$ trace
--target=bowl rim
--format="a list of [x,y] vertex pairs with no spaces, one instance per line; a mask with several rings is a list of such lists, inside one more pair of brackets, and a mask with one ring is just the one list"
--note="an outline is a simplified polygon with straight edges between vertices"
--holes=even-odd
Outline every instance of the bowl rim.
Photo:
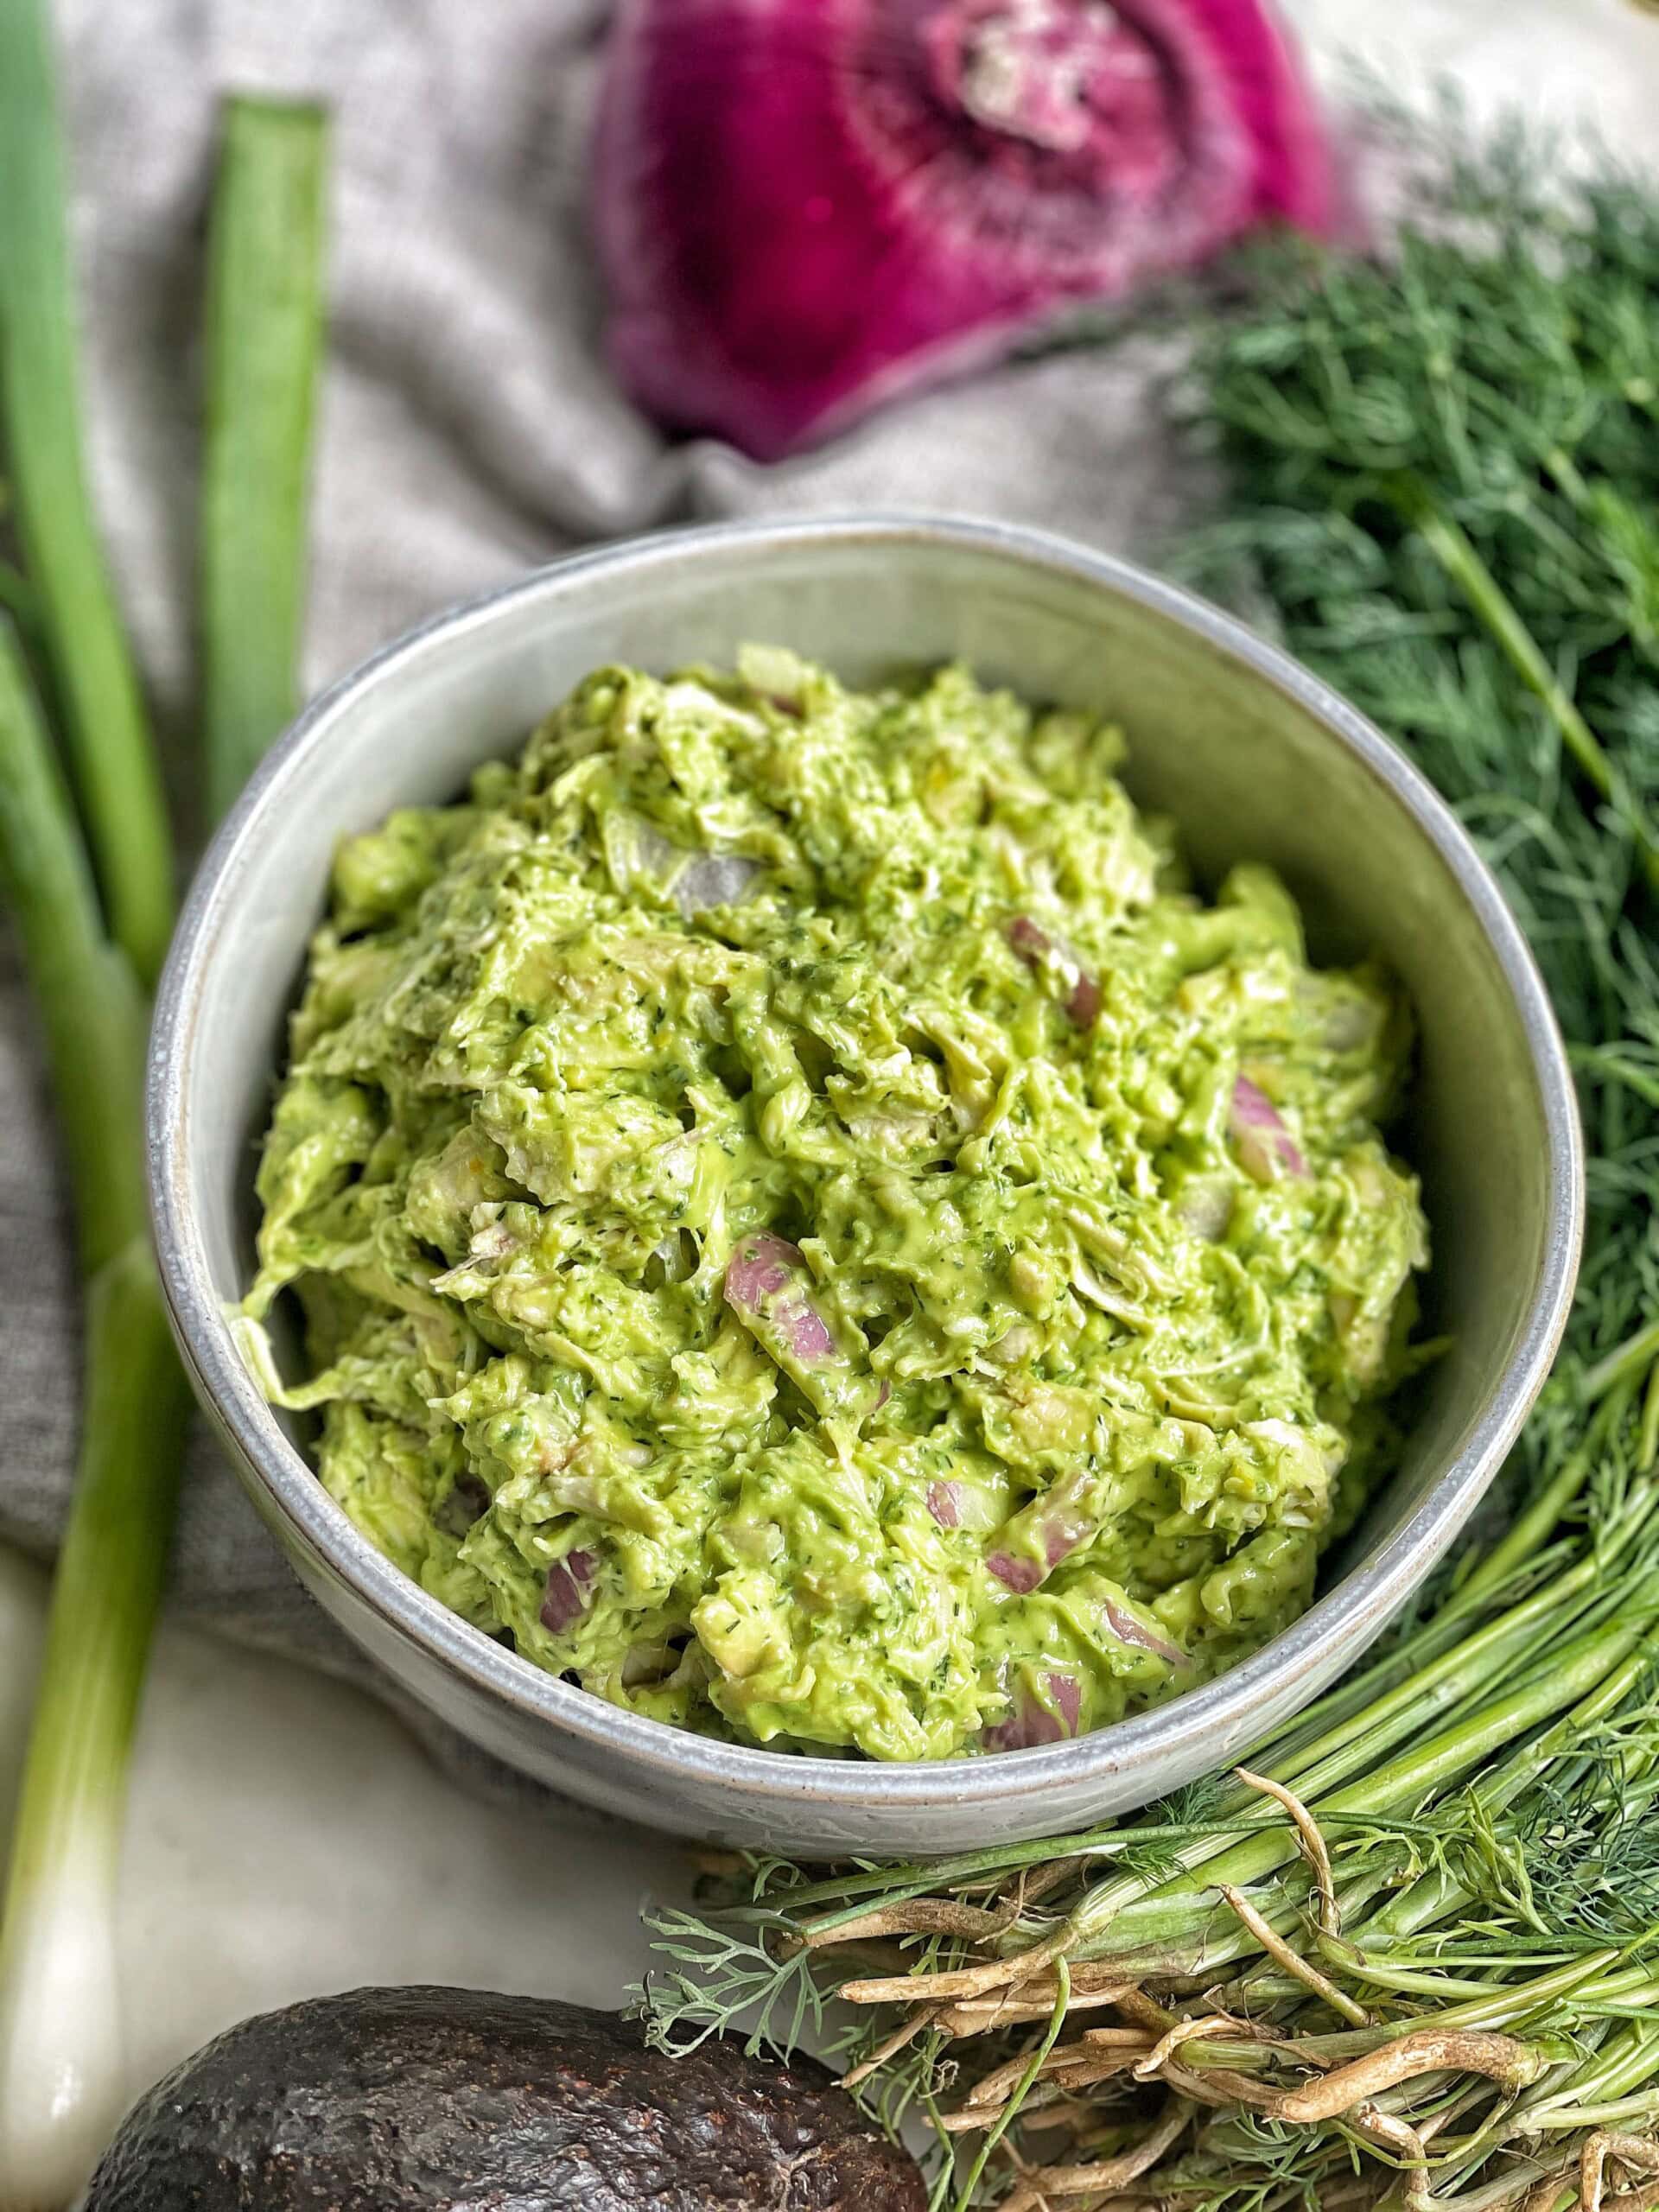
[[[158,988],[146,1077],[146,1162],[152,1222],[164,1295],[185,1364],[237,1457],[262,1489],[266,1515],[356,1593],[386,1630],[482,1694],[668,1784],[690,1783],[845,1813],[974,1808],[1007,1796],[1071,1793],[1138,1765],[1206,1764],[1205,1745],[1225,1740],[1287,1669],[1323,1681],[1360,1625],[1370,1642],[1450,1543],[1516,1440],[1560,1345],[1574,1287],[1585,1208],[1582,1141],[1571,1072],[1541,974],[1491,874],[1433,785],[1368,719],[1293,658],[1204,599],[1126,562],[1045,531],[944,512],[904,511],[710,524],[613,543],[545,565],[418,623],[320,693],[271,747],[213,839],[191,883]],[[1548,1143],[1543,1250],[1514,1355],[1491,1382],[1466,1443],[1377,1554],[1341,1579],[1290,1626],[1238,1666],[1166,1704],[1076,1739],[983,1758],[909,1764],[826,1760],[718,1740],[633,1713],[537,1669],[461,1619],[391,1564],[353,1526],[282,1430],[239,1354],[213,1283],[194,1201],[186,1099],[199,1004],[248,851],[359,697],[414,661],[441,656],[453,639],[518,607],[584,589],[609,572],[680,564],[709,550],[777,551],[861,542],[874,554],[920,539],[1052,571],[1135,601],[1249,667],[1319,721],[1407,812],[1446,865],[1493,950],[1519,1020],[1542,1106]]]

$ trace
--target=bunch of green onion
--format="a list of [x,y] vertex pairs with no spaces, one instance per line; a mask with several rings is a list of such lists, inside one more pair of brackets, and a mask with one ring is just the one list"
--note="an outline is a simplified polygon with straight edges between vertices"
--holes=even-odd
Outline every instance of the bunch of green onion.
[[[14,495],[16,565],[0,562],[0,878],[37,1009],[74,1203],[86,1316],[81,1455],[56,1579],[0,1919],[0,2212],[56,2212],[78,2190],[125,2099],[113,1913],[126,1773],[146,1657],[163,1586],[188,1403],[151,1258],[143,1192],[141,1083],[147,1007],[169,931],[176,867],[156,748],[93,517],[81,435],[76,323],[66,233],[67,181],[46,0],[10,0],[0,11],[0,394],[4,469]],[[201,612],[206,665],[205,761],[215,809],[291,712],[304,571],[304,493],[320,329],[324,130],[315,111],[251,101],[228,103],[214,200],[209,278]]]
[[925,2115],[937,2133],[935,2205],[1262,2212],[1355,2206],[1644,2212],[1659,2202],[1659,194],[1611,176],[1546,195],[1536,149],[1517,140],[1421,168],[1418,225],[1376,259],[1282,248],[1255,259],[1245,299],[1203,342],[1183,412],[1219,467],[1223,510],[1186,561],[1379,720],[1433,776],[1497,869],[1545,971],[1580,1078],[1589,1157],[1590,1234],[1566,1348],[1482,1527],[1377,1654],[1249,1759],[1130,1821],[938,1865],[858,1865],[828,1874],[770,1861],[725,1867],[706,1910],[659,1914],[648,2009],[669,2047],[734,2024],[772,2047],[838,2037],[860,2094],[892,2122]]

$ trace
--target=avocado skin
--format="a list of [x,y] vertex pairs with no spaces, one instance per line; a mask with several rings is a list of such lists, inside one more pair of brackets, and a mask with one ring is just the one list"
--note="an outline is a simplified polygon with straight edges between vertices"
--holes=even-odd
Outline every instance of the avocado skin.
[[163,2079],[131,2111],[92,2178],[85,2212],[925,2212],[925,2193],[914,2162],[888,2143],[815,2063],[777,2066],[713,2041],[682,2059],[646,2050],[639,2024],[567,2003],[444,1987],[359,1989],[255,2017],[215,2039]]

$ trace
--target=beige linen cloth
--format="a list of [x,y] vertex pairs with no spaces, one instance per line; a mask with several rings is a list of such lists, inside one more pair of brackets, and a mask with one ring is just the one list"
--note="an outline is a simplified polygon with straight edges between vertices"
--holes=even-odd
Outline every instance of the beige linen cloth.
[[[1154,545],[1173,518],[1178,483],[1153,392],[1162,361],[1147,344],[1019,364],[898,407],[818,452],[763,470],[715,442],[669,445],[614,387],[602,362],[601,296],[587,241],[588,127],[606,25],[599,0],[59,0],[57,16],[73,149],[94,474],[103,516],[181,791],[191,786],[192,638],[203,238],[219,94],[230,89],[321,95],[334,109],[332,321],[316,468],[307,683],[320,687],[420,617],[587,543],[706,518],[920,505],[1038,522],[1118,551]],[[27,1005],[9,956],[0,976],[0,1539],[49,1557],[62,1522],[75,1452],[79,1337],[68,1224]],[[414,1720],[436,1754],[477,1782],[529,1790],[421,1714],[372,1670],[300,1591],[203,1427],[191,1453],[175,1561],[180,1613],[237,1638],[367,1681]]]

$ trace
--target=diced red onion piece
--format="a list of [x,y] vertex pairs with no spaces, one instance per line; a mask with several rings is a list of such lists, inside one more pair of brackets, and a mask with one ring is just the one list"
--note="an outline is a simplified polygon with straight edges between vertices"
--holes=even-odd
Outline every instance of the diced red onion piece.
[[1176,1211],[1184,1225],[1198,1236],[1209,1243],[1217,1243],[1225,1234],[1233,1212],[1234,1193],[1224,1177],[1195,1181],[1185,1185],[1177,1203]]
[[942,1529],[954,1529],[961,1525],[962,1484],[952,1478],[932,1482],[926,1494],[926,1503],[929,1513]]
[[1067,1673],[1050,1671],[1046,1677],[1049,1692],[1056,1705],[1066,1736],[1074,1736],[1078,1732],[1081,1712],[1081,1684],[1076,1677]]
[[836,1356],[833,1338],[821,1314],[803,1297],[798,1301],[791,1300],[779,1307],[778,1317],[796,1357],[804,1362],[834,1359]]
[[1072,949],[1059,940],[1052,938],[1027,916],[1016,916],[1007,926],[1007,938],[1018,957],[1034,969],[1042,968],[1051,953],[1057,953],[1075,976],[1062,1001],[1063,1010],[1077,1028],[1090,1028],[1098,1018],[1103,998],[1096,981],[1086,972]]
[[1234,1085],[1229,1120],[1230,1131],[1242,1166],[1253,1179],[1266,1184],[1282,1173],[1299,1178],[1306,1174],[1306,1162],[1281,1118],[1264,1093],[1247,1077],[1240,1074]]
[[1064,1002],[1064,1010],[1074,1025],[1081,1029],[1092,1028],[1101,1011],[1102,997],[1098,984],[1084,972]]
[[988,1571],[1017,1595],[1027,1594],[1038,1587],[1044,1577],[1045,1570],[1036,1560],[999,1550],[988,1555],[986,1563]]
[[1055,1710],[1050,1709],[1022,1687],[1008,1717],[982,1732],[982,1746],[988,1751],[1004,1751],[1035,1747],[1074,1738],[1079,1732],[1081,1714],[1081,1685],[1076,1676],[1061,1671],[1047,1671],[1044,1680]]
[[822,1316],[803,1299],[798,1304],[792,1302],[779,1311],[779,1321],[788,1335],[795,1357],[804,1362],[836,1359],[836,1354],[832,1336]]
[[839,1356],[828,1325],[811,1301],[810,1270],[799,1249],[784,1239],[763,1231],[741,1240],[727,1267],[724,1292],[728,1304],[746,1321],[763,1321],[768,1332],[776,1335],[781,1350],[803,1364],[836,1360]]
[[562,1632],[583,1615],[591,1601],[591,1584],[597,1570],[597,1560],[593,1554],[576,1548],[549,1567],[540,1617],[543,1625],[555,1635]]
[[1109,1630],[1121,1642],[1146,1650],[1174,1665],[1187,1664],[1185,1653],[1177,1645],[1153,1631],[1134,1614],[1109,1599],[1104,1601],[1103,1611]]
[[724,1287],[727,1305],[763,1349],[791,1378],[820,1414],[861,1422],[870,1418],[891,1395],[890,1386],[841,1345],[817,1301],[817,1284],[799,1248],[771,1232],[757,1232],[741,1239],[727,1267]]
[[741,1311],[754,1311],[763,1298],[775,1294],[788,1287],[794,1271],[805,1265],[799,1247],[764,1231],[744,1238],[735,1249],[726,1270],[725,1291],[728,1302]]
[[987,1570],[1017,1594],[1027,1594],[1039,1586],[1054,1567],[1094,1534],[1096,1522],[1090,1507],[1091,1478],[1084,1470],[1064,1477],[1046,1493],[1026,1506],[1007,1523],[1004,1534],[1016,1541],[987,1555]]
[[745,855],[708,853],[696,855],[677,873],[672,884],[672,896],[682,915],[688,918],[706,909],[737,904],[762,869],[762,862]]
[[1092,1529],[1092,1522],[1057,1516],[1042,1523],[1045,1552],[1047,1566],[1051,1569],[1086,1539]]

